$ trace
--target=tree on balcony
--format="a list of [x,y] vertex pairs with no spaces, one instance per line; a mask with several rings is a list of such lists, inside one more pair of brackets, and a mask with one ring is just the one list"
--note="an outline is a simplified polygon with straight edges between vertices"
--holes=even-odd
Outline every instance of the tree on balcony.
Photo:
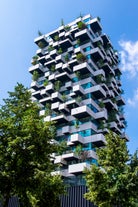
[[4,100],[4,105],[0,109],[0,195],[3,207],[8,207],[8,201],[11,196],[16,195],[20,198],[23,206],[30,207],[34,207],[38,206],[45,207],[60,207],[59,198],[60,194],[62,194],[64,188],[60,176],[52,176],[51,172],[55,170],[55,168],[51,161],[51,157],[52,153],[57,151],[58,146],[51,142],[55,137],[56,132],[54,125],[50,122],[44,122],[43,117],[39,116],[40,109],[36,103],[32,102],[31,93],[21,84],[17,84],[14,91],[9,93],[9,97]]
[[32,63],[31,61],[32,65],[34,65],[38,64],[38,57],[39,59],[38,55],[36,55],[32,57]]
[[[138,164],[137,166],[138,160],[138,154],[132,159],[129,155],[126,143],[124,139],[112,132],[110,132],[106,137],[107,142],[106,146],[97,150],[98,160],[98,165],[93,164],[90,170],[86,170],[86,182],[88,187],[88,191],[85,195],[85,198],[89,200],[99,207],[136,207],[138,191]],[[129,163],[130,158],[132,162]]]
[[32,77],[33,81],[37,81],[40,76],[38,72],[39,71],[35,71],[34,70],[33,75]]
[[62,54],[63,52],[62,48],[59,48],[57,52],[58,54]]
[[61,85],[61,81],[56,81],[54,85],[55,90],[58,91],[60,90]]
[[78,21],[78,29],[80,29],[81,30],[86,28],[86,24],[84,22],[80,21],[79,23]]
[[85,55],[81,54],[83,53],[78,53],[76,56],[77,61],[80,63],[82,63],[86,61],[86,59]]
[[47,86],[49,82],[48,79],[45,79],[44,83],[42,84],[46,87]]

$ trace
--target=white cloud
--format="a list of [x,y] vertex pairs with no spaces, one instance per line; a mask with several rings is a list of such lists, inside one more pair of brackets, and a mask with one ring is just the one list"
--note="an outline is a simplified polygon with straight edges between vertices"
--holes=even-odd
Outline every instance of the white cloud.
[[126,41],[122,40],[120,41],[119,42],[120,47],[121,45],[122,50],[120,51],[121,57],[121,65],[122,71],[127,72],[130,76],[131,77],[135,77],[137,75],[138,71],[138,41],[134,42],[130,41]]
[[127,102],[130,106],[135,107],[138,105],[138,88],[137,88],[134,93],[134,95],[132,99],[129,98],[127,101]]

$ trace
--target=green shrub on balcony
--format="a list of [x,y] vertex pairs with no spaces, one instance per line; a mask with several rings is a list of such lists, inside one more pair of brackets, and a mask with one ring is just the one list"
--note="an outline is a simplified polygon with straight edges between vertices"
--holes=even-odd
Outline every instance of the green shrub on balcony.
[[31,61],[32,65],[34,65],[38,64],[38,58],[40,58],[36,55],[32,57],[32,63]]
[[57,52],[58,54],[62,54],[63,52],[62,48],[59,48]]
[[68,31],[72,28],[68,25],[67,25],[63,28],[67,31]]
[[65,61],[68,62],[69,60],[69,54],[67,53],[64,58],[65,58]]
[[50,69],[52,71],[50,72],[55,72],[55,65],[52,65]]
[[67,98],[66,94],[62,94],[62,98],[64,102],[68,99]]
[[81,30],[86,28],[86,24],[84,22],[80,21],[79,23],[78,21],[78,28]]
[[99,103],[99,107],[102,108],[106,107],[105,106],[105,105],[101,100]]
[[76,56],[77,61],[80,63],[82,63],[86,61],[86,59],[85,55],[81,54],[83,53],[78,53]]
[[50,103],[46,103],[45,110],[45,116],[47,116],[51,115],[52,112]]
[[50,52],[55,49],[55,48],[50,45],[49,44],[48,51],[49,52]]
[[47,79],[46,79],[43,84],[45,87],[47,86],[49,82],[48,81]]
[[54,85],[54,87],[56,91],[60,91],[59,90],[61,86],[61,81],[56,81]]
[[54,38],[55,41],[59,41],[59,35],[55,35]]
[[39,74],[36,70],[35,72],[34,70],[33,75],[32,77],[33,81],[37,81],[40,75]]
[[42,50],[46,45],[44,42],[40,41],[39,40],[38,45]]

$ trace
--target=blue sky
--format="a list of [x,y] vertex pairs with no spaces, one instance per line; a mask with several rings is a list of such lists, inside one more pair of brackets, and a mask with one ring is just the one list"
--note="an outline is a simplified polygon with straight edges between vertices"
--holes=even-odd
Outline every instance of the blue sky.
[[138,14],[137,10],[138,6],[138,0],[128,0],[124,1],[116,0],[46,0],[5,0],[0,2],[0,30],[1,28],[0,37],[0,103],[3,104],[2,99],[7,97],[7,91],[12,91],[17,82],[23,83],[25,86],[29,87],[31,82],[31,75],[27,72],[30,65],[31,57],[34,55],[37,48],[33,42],[39,30],[43,33],[47,33],[57,28],[60,24],[63,18],[65,24],[70,22],[80,15],[90,14],[94,17],[100,16],[101,20],[101,23],[103,27],[103,31],[109,35],[111,41],[120,54],[121,64],[120,66],[123,72],[122,80],[123,84],[123,88],[125,92],[124,97],[126,101],[125,112],[126,118],[128,125],[126,131],[131,140],[128,144],[128,148],[132,154],[138,147]]

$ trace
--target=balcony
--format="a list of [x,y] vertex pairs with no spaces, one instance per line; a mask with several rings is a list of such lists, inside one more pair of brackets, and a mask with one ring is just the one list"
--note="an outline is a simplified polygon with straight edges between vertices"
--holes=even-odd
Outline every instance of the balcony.
[[34,71],[36,71],[40,74],[44,72],[43,67],[39,62],[38,64],[34,65],[29,68],[29,71],[32,75]]
[[42,97],[40,91],[35,91],[37,92],[32,92],[32,96],[36,98],[38,100],[40,100]]
[[52,93],[54,92],[54,86],[51,82],[51,84],[47,85],[45,89],[47,93],[51,94]]
[[81,135],[77,134],[72,134],[70,138],[70,142],[74,144],[79,144],[79,143],[83,144],[84,143],[84,139]]
[[75,33],[75,38],[81,39],[80,40],[81,42],[85,41],[89,39],[90,40],[92,40],[92,38],[88,30],[89,29],[84,29],[80,31]]
[[75,99],[73,99],[68,101],[67,100],[66,104],[70,110],[71,109],[79,106],[80,104],[78,102],[77,103]]
[[74,152],[70,152],[72,153],[63,154],[62,157],[64,160],[69,161],[74,160],[78,160],[79,158]]
[[91,110],[90,108],[85,105],[86,106],[82,106],[72,109],[71,111],[71,115],[79,119],[80,118],[82,118],[86,116],[87,117],[88,116],[92,116],[93,118],[94,114]]
[[52,172],[51,175],[54,175],[52,176],[56,175],[60,175],[62,177],[69,177],[71,175],[68,173],[68,169],[64,170],[61,170]]
[[68,64],[69,63],[64,63],[66,64],[63,64],[62,70],[70,74],[72,72]]
[[69,38],[66,39],[59,42],[59,46],[64,50],[67,48],[71,47],[72,45],[72,43]]
[[59,62],[61,63],[56,64],[56,68],[55,66],[56,71],[58,71],[62,73],[63,72],[62,65],[63,67],[63,63]]
[[59,156],[55,156],[54,163],[55,164],[61,164],[66,165],[67,163],[62,157],[60,154]]
[[56,79],[61,81],[61,82],[65,81],[63,82],[67,81],[71,81],[69,80],[71,79],[69,74],[66,72],[62,72],[64,73],[61,73],[55,76]]
[[62,127],[62,134],[69,134],[70,132],[70,126],[66,126]]
[[99,18],[95,18],[91,20],[90,21],[90,26],[92,30],[94,33],[97,32],[101,31],[102,29],[102,28],[98,19]]
[[45,97],[49,97],[49,94],[46,93],[46,89],[43,89],[43,91],[42,89],[40,93],[43,98]]
[[86,90],[85,89],[85,93],[89,93],[88,92],[93,94],[97,99],[101,98],[105,98],[106,97],[106,93],[104,89],[103,89],[101,85],[96,85],[92,87]]
[[51,109],[58,112],[59,110],[58,111],[59,105],[61,103],[57,102],[56,103],[52,103],[51,105]]
[[62,63],[60,62],[64,63],[65,61],[65,59],[63,55],[62,54],[57,56],[56,57],[55,59],[57,63]]
[[84,143],[86,144],[87,143],[94,143],[96,147],[100,147],[106,145],[106,141],[104,135],[102,134],[95,134],[90,136],[89,136],[84,139]]
[[83,173],[83,172],[86,168],[89,169],[90,169],[91,165],[87,163],[83,162],[84,163],[79,163],[71,165],[69,165],[69,173],[72,174],[79,174]]
[[59,92],[55,92],[51,94],[53,95],[51,97],[54,102],[61,101],[62,101],[62,97],[60,93]]
[[60,124],[67,123],[68,122],[68,118],[64,115],[62,114],[60,115],[55,116],[57,117],[53,117],[52,116],[51,121],[56,121],[56,124]]
[[91,73],[93,74],[93,72],[91,68],[87,62],[83,62],[85,63],[82,63],[78,65],[78,63],[75,67],[74,65],[73,72],[81,71],[80,72],[82,73],[80,74],[85,74],[90,72]]
[[[40,47],[43,48],[49,45],[48,44],[48,43],[44,35],[42,35],[38,37],[33,41]],[[41,46],[40,44],[41,42]]]
[[129,141],[129,137],[128,136],[125,132],[121,134],[121,138],[127,140],[125,141]]
[[39,86],[40,85],[36,82],[38,81],[32,81],[31,86],[32,89],[37,90],[38,90]]
[[51,103],[52,99],[51,101],[51,97],[47,97],[42,99],[39,101],[42,105],[44,105],[45,107],[46,103]]
[[104,60],[104,56],[101,51],[97,46],[95,49],[94,47],[91,51],[91,55],[94,60],[97,61],[101,59]]
[[121,96],[117,96],[116,99],[118,107],[119,106],[125,105],[125,101],[124,100]]
[[59,111],[60,111],[66,114],[67,113],[69,113],[69,109],[68,109],[66,104],[64,103],[62,104],[60,104],[59,107]]
[[74,86],[73,87],[73,91],[76,95],[80,96],[84,95],[84,91],[82,87],[78,84]]
[[104,109],[102,111],[95,113],[95,119],[102,119],[100,120],[106,119],[107,121],[107,111],[108,110]]

